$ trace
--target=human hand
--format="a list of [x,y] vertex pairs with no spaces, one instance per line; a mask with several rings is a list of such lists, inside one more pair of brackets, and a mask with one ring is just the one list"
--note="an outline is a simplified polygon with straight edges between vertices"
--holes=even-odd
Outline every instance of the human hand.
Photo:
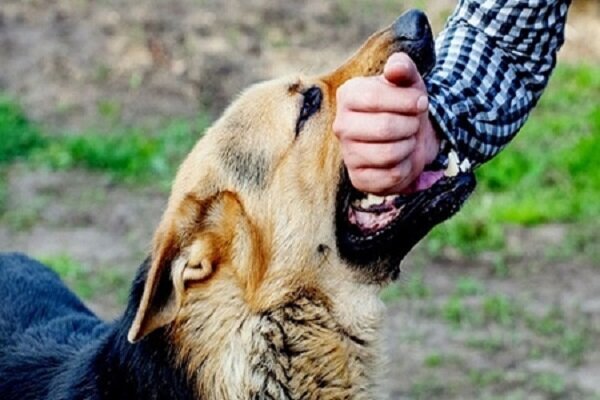
[[428,109],[428,94],[422,78],[411,58],[406,53],[396,53],[389,58],[384,68],[383,75],[372,77],[361,77],[352,79],[343,84],[337,91],[337,111],[333,129],[341,144],[343,158],[353,186],[360,191],[382,195],[395,194],[410,190],[411,184],[416,181],[425,166],[435,160],[441,143],[429,118]]

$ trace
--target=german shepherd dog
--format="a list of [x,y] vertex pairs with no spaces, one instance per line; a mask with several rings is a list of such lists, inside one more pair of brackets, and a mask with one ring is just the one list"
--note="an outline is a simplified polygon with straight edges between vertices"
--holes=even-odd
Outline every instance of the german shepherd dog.
[[413,10],[400,17],[392,26],[373,35],[352,58],[332,73],[316,77],[294,77],[258,84],[245,91],[201,138],[179,168],[167,206],[155,234],[150,255],[135,277],[126,309],[121,319],[109,324],[98,319],[46,267],[19,254],[0,256],[0,399],[9,400],[256,399],[370,399],[376,397],[379,354],[379,331],[384,309],[377,295],[380,289],[398,276],[400,260],[430,229],[456,212],[474,188],[475,180],[471,171],[429,171],[440,178],[429,188],[409,195],[370,197],[351,188],[343,165],[340,147],[332,131],[338,87],[352,77],[380,74],[387,58],[396,51],[407,51],[424,74],[434,65],[433,39],[425,14]]

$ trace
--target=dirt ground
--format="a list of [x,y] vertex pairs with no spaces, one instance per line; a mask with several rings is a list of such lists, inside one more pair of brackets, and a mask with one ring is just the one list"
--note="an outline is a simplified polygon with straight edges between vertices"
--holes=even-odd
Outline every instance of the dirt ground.
[[[426,8],[438,32],[455,3],[451,0],[406,2],[353,0],[289,2],[262,0],[102,0],[2,0],[0,7],[0,91],[12,94],[24,104],[29,116],[53,132],[62,134],[91,128],[108,129],[114,122],[149,126],[173,117],[190,117],[204,111],[216,116],[236,93],[252,82],[294,71],[318,71],[336,65],[369,34],[384,25],[412,4]],[[565,226],[555,225],[528,229],[514,228],[509,233],[508,246],[502,259],[503,273],[498,273],[498,258],[488,253],[471,260],[448,253],[433,259],[418,248],[404,264],[403,284],[421,274],[429,296],[405,295],[390,304],[385,333],[389,359],[385,385],[386,399],[434,398],[471,399],[491,398],[564,399],[600,399],[600,266],[597,260],[581,259],[575,253],[555,257],[549,254],[569,240]],[[160,189],[118,186],[104,176],[83,171],[56,172],[14,167],[9,172],[9,206],[0,226],[0,250],[19,250],[42,258],[66,253],[91,271],[112,268],[130,277],[147,252],[151,236],[167,198]],[[540,316],[558,308],[570,327],[585,321],[585,354],[576,361],[547,351],[534,358],[533,350],[545,348],[539,335],[533,335],[518,322],[514,325],[480,324],[468,330],[453,327],[435,314],[445,307],[459,280],[467,276],[483,282],[485,294],[500,295],[524,305],[528,313]],[[600,4],[595,1],[575,1],[561,62],[600,62]],[[113,295],[97,295],[90,302],[95,311],[108,318],[118,315],[120,303]],[[464,300],[475,308],[483,299],[482,295]],[[482,350],[472,343],[486,343],[494,349]],[[553,377],[560,377],[563,386],[554,385]]]

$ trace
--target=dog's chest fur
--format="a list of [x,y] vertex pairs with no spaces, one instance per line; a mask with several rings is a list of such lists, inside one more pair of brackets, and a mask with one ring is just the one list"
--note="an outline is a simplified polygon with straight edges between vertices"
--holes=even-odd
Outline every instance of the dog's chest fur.
[[[196,324],[198,317],[184,321],[177,339],[185,350],[182,361],[186,363],[192,379],[196,381],[200,397],[204,399],[261,399],[265,398],[282,399],[371,399],[376,368],[377,337],[358,337],[348,334],[335,320],[324,302],[310,297],[301,297],[271,311],[256,315],[247,314],[237,304],[221,305],[218,312],[223,320],[223,312],[234,311],[222,323],[218,332],[207,328],[211,323]],[[217,311],[213,310],[206,315],[210,319]],[[203,343],[201,351],[193,343]]]

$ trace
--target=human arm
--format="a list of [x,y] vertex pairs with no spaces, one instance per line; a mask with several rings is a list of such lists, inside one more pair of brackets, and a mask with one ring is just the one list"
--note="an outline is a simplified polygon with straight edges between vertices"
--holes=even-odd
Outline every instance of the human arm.
[[429,111],[440,133],[459,154],[460,158],[467,157],[473,166],[481,164],[498,154],[520,130],[545,88],[556,62],[557,53],[564,40],[566,17],[570,0],[539,1],[525,0],[485,1],[473,0],[461,0],[436,42],[438,62],[426,82],[430,102]]
[[[496,155],[516,134],[537,102],[556,63],[556,55],[563,41],[569,0],[548,1],[518,0],[492,1],[461,0],[437,42],[438,62],[425,83],[429,99],[429,119],[417,127],[412,126],[412,136],[408,133],[410,126],[403,126],[404,135],[400,140],[393,132],[399,128],[389,129],[387,135],[379,131],[391,114],[407,116],[406,110],[401,108],[393,109],[393,101],[383,104],[388,99],[393,85],[397,96],[404,96],[403,91],[414,87],[391,81],[389,86],[377,85],[375,80],[369,81],[372,85],[357,85],[352,81],[348,82],[344,91],[338,94],[338,110],[334,130],[340,139],[344,157],[352,182],[359,190],[382,194],[402,192],[423,170],[423,162],[413,162],[417,147],[429,149],[424,159],[426,165],[436,147],[425,144],[437,141],[436,134],[442,139],[441,150],[455,149],[461,159],[468,158],[472,165],[479,165]],[[388,163],[384,166],[377,162],[377,157],[366,150],[369,137],[376,137],[384,144],[382,154],[387,154]],[[368,98],[380,98],[375,107],[346,107],[363,94],[370,91]],[[369,123],[348,117],[359,113],[370,114]],[[437,162],[444,164],[446,151],[441,151]],[[410,138],[414,138],[414,148],[409,150]],[[356,129],[362,129],[361,136],[357,136]],[[361,157],[365,159],[360,165],[356,162]]]

